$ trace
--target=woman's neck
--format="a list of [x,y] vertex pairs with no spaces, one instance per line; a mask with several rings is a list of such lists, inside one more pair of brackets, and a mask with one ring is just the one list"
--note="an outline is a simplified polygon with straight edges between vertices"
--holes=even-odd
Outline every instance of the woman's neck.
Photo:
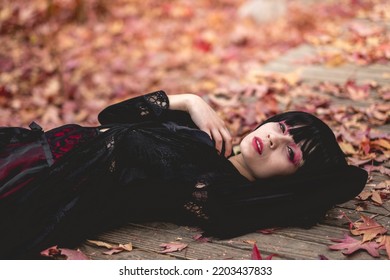
[[254,181],[255,179],[252,175],[248,170],[246,166],[243,158],[241,154],[236,155],[232,156],[228,159],[239,172],[242,175],[251,181]]

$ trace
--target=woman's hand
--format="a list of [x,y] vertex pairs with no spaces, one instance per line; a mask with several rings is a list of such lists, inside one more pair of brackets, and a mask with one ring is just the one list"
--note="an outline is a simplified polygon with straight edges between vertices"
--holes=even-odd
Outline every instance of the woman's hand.
[[221,154],[223,143],[225,146],[225,157],[229,156],[232,151],[232,138],[224,122],[210,106],[200,97],[194,94],[180,94],[176,95],[168,95],[170,105],[170,109],[177,110],[187,111],[190,115],[193,121],[200,129],[204,131],[215,141],[216,148]]

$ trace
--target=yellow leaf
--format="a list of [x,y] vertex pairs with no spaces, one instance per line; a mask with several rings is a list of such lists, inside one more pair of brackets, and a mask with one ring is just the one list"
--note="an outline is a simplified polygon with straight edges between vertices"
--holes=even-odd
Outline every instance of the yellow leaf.
[[362,191],[358,196],[358,198],[362,200],[367,200],[370,196],[371,198],[372,193],[369,191]]
[[341,148],[345,154],[355,154],[357,153],[352,144],[344,142],[340,142],[339,144]]
[[384,148],[390,150],[390,141],[386,139],[380,139],[372,141],[371,141],[370,145],[376,145]]
[[87,240],[87,242],[88,242],[95,245],[100,247],[104,247],[108,249],[112,249],[114,246],[108,243],[101,241],[91,240]]
[[381,205],[383,204],[383,202],[380,195],[377,191],[372,191],[372,194],[371,199],[375,202]]
[[133,246],[132,248],[132,243],[130,242],[126,244],[119,244],[119,248],[121,248],[125,250],[130,252],[131,250],[132,252]]

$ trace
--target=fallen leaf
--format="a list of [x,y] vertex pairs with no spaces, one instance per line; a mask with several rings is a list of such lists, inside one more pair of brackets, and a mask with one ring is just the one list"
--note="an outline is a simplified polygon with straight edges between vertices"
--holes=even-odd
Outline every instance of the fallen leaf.
[[268,256],[264,259],[263,258],[261,255],[261,254],[255,242],[253,245],[251,257],[252,260],[270,260],[275,256],[277,256],[277,254],[272,254]]
[[184,243],[178,242],[172,242],[170,243],[166,243],[160,244],[160,248],[161,247],[165,249],[159,252],[161,253],[168,253],[172,252],[181,251],[187,247],[189,245]]
[[252,245],[256,244],[256,240],[243,240],[243,242],[248,244]]
[[351,237],[347,234],[345,234],[343,239],[331,239],[331,241],[338,242],[338,244],[331,245],[328,247],[332,250],[345,250],[341,252],[346,255],[349,255],[359,250],[364,250],[368,252],[371,256],[375,257],[379,257],[379,255],[378,250],[379,246],[376,242],[370,241],[372,242],[366,242],[364,243],[359,240],[355,239]]
[[58,246],[54,246],[49,248],[42,251],[40,252],[41,256],[49,257],[52,258],[56,259],[77,260],[89,260],[89,259],[84,253],[79,250],[75,250],[63,248],[58,248]]
[[375,202],[380,205],[384,204],[383,203],[380,193],[377,191],[373,190],[372,193],[371,199]]
[[252,260],[262,260],[262,257],[260,251],[259,252],[258,248],[256,244],[253,244],[252,252],[251,257]]
[[386,235],[388,236],[382,236],[376,240],[379,242],[379,247],[377,248],[384,249],[385,249],[388,256],[388,259],[390,259],[390,236]]
[[105,242],[93,240],[87,240],[87,242],[88,242],[95,245],[100,247],[104,247],[111,250],[103,252],[103,254],[110,255],[122,252],[123,251],[128,251],[128,252],[132,251],[132,243],[130,242],[126,244],[123,244],[113,245]]
[[112,249],[114,246],[108,243],[101,241],[91,240],[87,240],[87,242],[95,245],[100,247],[104,247],[108,249]]
[[206,237],[202,237],[204,236],[201,234],[197,234],[191,238],[195,239],[194,240],[201,242],[210,242],[210,239]]
[[280,228],[269,228],[267,229],[261,229],[256,231],[256,232],[264,234],[272,234],[277,230]]
[[377,166],[369,165],[365,165],[363,168],[370,173],[374,171],[378,171],[383,174],[390,176],[390,169],[384,166]]
[[119,253],[125,250],[123,248],[115,247],[117,248],[113,248],[107,251],[103,252],[103,254],[107,255],[111,255]]
[[362,200],[366,200],[372,196],[372,192],[371,191],[367,191],[365,190],[361,192],[358,196],[359,199]]
[[373,219],[361,214],[361,220],[363,221],[358,221],[354,223],[353,224],[354,229],[350,230],[353,235],[363,235],[363,239],[362,241],[363,243],[372,240],[379,235],[385,234],[388,230],[378,223]]
[[357,152],[353,146],[352,144],[344,142],[339,142],[339,144],[341,148],[345,154],[350,155],[357,154]]
[[322,260],[329,260],[329,258],[328,258],[324,255],[319,255],[319,259]]

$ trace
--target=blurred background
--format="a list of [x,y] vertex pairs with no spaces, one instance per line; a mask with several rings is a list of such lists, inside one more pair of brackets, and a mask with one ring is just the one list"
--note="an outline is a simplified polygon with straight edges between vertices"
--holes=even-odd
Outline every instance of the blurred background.
[[[366,190],[355,200],[342,208],[349,213],[368,210],[369,215],[376,214],[388,227],[390,187],[390,0],[83,0],[0,0],[0,126],[27,126],[34,120],[46,130],[68,123],[76,123],[87,126],[98,126],[97,113],[110,104],[160,89],[172,94],[192,92],[204,98],[226,122],[236,144],[248,132],[269,116],[287,110],[301,110],[313,113],[330,125],[350,164],[365,168],[370,175]],[[329,230],[314,231],[308,244],[313,244],[313,240],[321,240],[325,255],[329,253],[322,243],[329,238]],[[292,255],[286,254],[287,259],[301,257],[308,253],[299,237]],[[284,251],[279,239],[262,250],[279,254]],[[337,230],[348,226],[337,217],[341,214],[336,209],[330,219]],[[307,258],[316,258],[320,252],[311,252]],[[139,246],[147,243],[142,236]],[[200,254],[197,259],[211,258]],[[341,252],[335,258],[344,258]],[[295,233],[286,236],[302,236]],[[386,244],[388,257],[390,249]]]
[[[245,109],[238,109],[232,113],[221,112],[222,116],[231,124],[233,132],[238,133],[238,127],[250,127],[267,116],[290,107],[278,105],[297,84],[299,78],[291,76],[278,81],[261,78],[253,79],[254,75],[261,72],[262,66],[301,44],[316,45],[334,43],[343,30],[342,24],[353,18],[364,18],[383,21],[390,18],[389,1],[379,0],[209,0],[52,0],[0,0],[0,126],[25,126],[34,120],[41,124],[46,130],[65,123],[77,123],[85,125],[97,125],[96,114],[107,105],[134,96],[161,89],[170,94],[192,92],[202,96],[218,109],[241,100],[236,96],[258,92],[257,97],[264,97],[265,85],[268,97],[262,101],[262,109],[249,112]],[[333,66],[346,62],[362,65],[390,60],[389,36],[388,32],[374,38],[366,47],[378,45],[378,39],[383,46],[383,53],[361,57],[356,57],[347,52],[357,41],[337,41],[345,46],[343,56],[318,57],[304,63],[324,63]],[[357,35],[364,36],[372,32],[372,28],[357,27]],[[237,121],[231,120],[238,116],[241,120]]]

